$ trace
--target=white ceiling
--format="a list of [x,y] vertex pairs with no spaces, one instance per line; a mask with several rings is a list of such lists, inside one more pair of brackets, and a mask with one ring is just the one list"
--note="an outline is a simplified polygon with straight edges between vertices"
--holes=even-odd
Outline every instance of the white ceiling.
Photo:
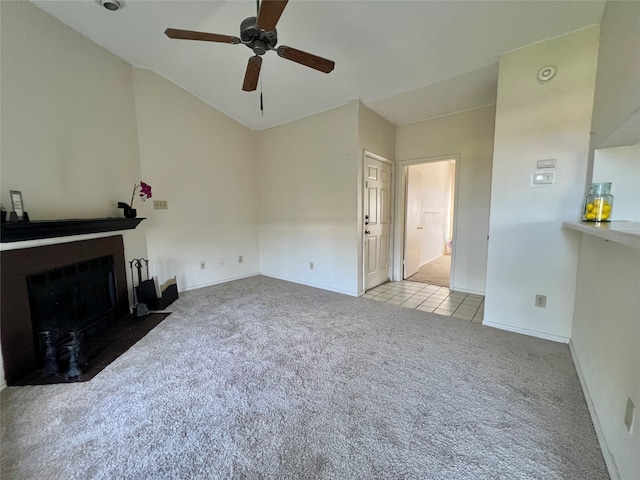
[[495,103],[498,55],[534,42],[600,23],[605,1],[515,0],[502,1],[316,0],[290,0],[278,24],[278,44],[291,46],[336,61],[335,71],[327,75],[283,59],[269,51],[264,57],[260,78],[264,97],[264,116],[259,109],[260,86],[256,92],[243,92],[241,88],[247,62],[253,54],[246,46],[170,39],[163,34],[167,27],[239,36],[239,24],[243,19],[256,14],[256,2],[249,0],[197,1],[179,0],[125,0],[125,7],[115,12],[108,11],[93,0],[33,0],[34,4],[134,66],[152,70],[194,94],[209,104],[252,129],[259,130],[288,122],[358,99],[392,123],[398,125]]

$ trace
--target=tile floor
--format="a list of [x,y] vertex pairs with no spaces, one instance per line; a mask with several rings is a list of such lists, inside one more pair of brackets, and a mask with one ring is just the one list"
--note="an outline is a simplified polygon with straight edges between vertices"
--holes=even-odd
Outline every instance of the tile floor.
[[400,282],[389,282],[376,287],[368,291],[363,297],[373,300],[400,306],[457,318],[477,323],[482,323],[484,311],[484,296],[469,294],[449,290],[449,288],[408,281]]

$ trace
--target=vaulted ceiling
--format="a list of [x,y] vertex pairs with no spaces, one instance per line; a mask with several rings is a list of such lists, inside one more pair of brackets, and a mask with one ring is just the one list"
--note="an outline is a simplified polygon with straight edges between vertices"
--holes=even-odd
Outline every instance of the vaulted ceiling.
[[[514,0],[492,1],[486,0],[464,1],[354,0],[326,1],[290,0],[277,25],[279,45],[288,45],[335,61],[335,71],[325,74],[281,58],[273,50],[264,55],[258,88],[254,93],[241,90],[248,59],[254,54],[244,45],[168,39],[163,32],[168,27],[238,36],[240,21],[256,14],[256,2],[247,0],[200,1],[176,0],[124,0],[124,7],[117,11],[109,11],[93,0],[33,0],[34,4],[134,66],[149,69],[170,80],[251,129],[260,130],[295,120],[358,99],[395,125],[404,124],[494,103],[496,97],[497,65],[499,54],[529,44],[600,23],[605,1]],[[264,114],[260,110],[260,90],[264,97]]]

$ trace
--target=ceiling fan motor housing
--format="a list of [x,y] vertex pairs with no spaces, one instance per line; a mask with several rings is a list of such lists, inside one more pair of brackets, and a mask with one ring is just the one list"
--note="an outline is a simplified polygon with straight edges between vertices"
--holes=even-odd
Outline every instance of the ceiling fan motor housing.
[[240,36],[242,43],[246,45],[253,50],[256,55],[263,55],[266,51],[274,48],[277,43],[277,32],[275,29],[272,31],[265,31],[260,29],[257,25],[257,17],[248,17],[241,22],[240,29]]

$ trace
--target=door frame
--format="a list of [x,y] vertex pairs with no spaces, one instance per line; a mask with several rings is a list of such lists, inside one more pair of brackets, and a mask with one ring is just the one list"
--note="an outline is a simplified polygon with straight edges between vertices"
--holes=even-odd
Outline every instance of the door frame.
[[363,149],[359,167],[360,173],[360,178],[358,186],[359,194],[358,196],[359,202],[357,217],[359,233],[359,269],[361,273],[359,278],[358,295],[363,295],[365,292],[365,280],[366,276],[365,267],[365,247],[364,220],[365,196],[366,190],[364,185],[366,180],[365,164],[367,156],[384,163],[390,165],[391,174],[390,189],[390,211],[391,215],[390,224],[389,247],[389,279],[393,279],[394,263],[395,239],[395,196],[396,186],[394,180],[396,176],[396,165],[394,161],[365,149]]
[[460,154],[452,154],[430,157],[425,157],[397,162],[395,208],[395,218],[402,219],[402,221],[395,222],[394,229],[394,253],[392,261],[392,281],[401,281],[403,278],[403,270],[405,258],[406,207],[407,181],[407,174],[409,166],[431,163],[449,160],[454,160],[454,201],[452,231],[452,241],[454,246],[451,257],[451,267],[449,288],[454,291],[455,281],[457,232],[459,193],[460,159]]

